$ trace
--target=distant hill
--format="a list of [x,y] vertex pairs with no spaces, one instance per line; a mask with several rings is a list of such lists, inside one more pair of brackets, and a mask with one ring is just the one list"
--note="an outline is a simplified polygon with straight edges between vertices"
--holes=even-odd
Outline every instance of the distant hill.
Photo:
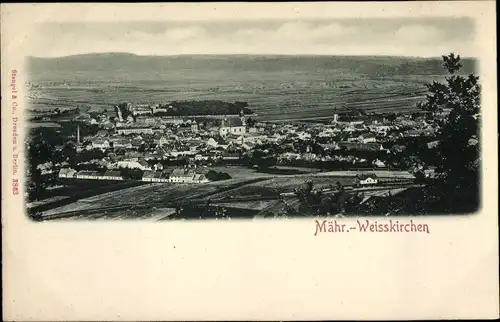
[[[304,72],[330,71],[355,73],[368,76],[441,75],[445,73],[441,57],[435,58],[388,57],[376,56],[266,56],[244,55],[192,55],[170,56],[142,56],[126,53],[104,53],[79,55],[56,58],[48,58],[28,57],[28,70],[35,74],[43,74],[53,72],[89,72],[93,71],[108,72],[125,72],[160,73],[177,72],[185,70],[193,70],[204,72],[215,70],[236,71],[271,72],[285,71]],[[475,60],[470,58],[462,59],[464,73],[470,73],[475,71]]]

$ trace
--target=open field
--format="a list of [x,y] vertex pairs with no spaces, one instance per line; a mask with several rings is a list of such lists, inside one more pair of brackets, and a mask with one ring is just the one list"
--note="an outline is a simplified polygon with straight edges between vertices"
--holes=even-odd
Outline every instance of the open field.
[[[91,218],[96,219],[106,215],[119,218],[137,218],[148,217],[158,208],[168,208],[189,201],[217,203],[234,200],[231,204],[240,203],[236,208],[253,207],[261,208],[266,201],[259,201],[259,198],[276,197],[283,193],[293,192],[297,188],[304,188],[308,181],[312,181],[314,189],[330,188],[339,182],[343,185],[348,186],[355,184],[357,171],[340,171],[293,175],[272,175],[255,173],[255,170],[238,167],[217,167],[212,170],[228,172],[232,175],[234,179],[204,184],[186,184],[127,182],[101,183],[100,189],[87,189],[94,182],[73,180],[66,180],[68,194],[76,193],[80,197],[62,202],[60,206],[45,209],[43,214],[52,216],[63,213],[82,212],[74,218]],[[411,178],[409,173],[385,171],[378,171],[379,178],[384,181],[390,181],[394,179]]]
[[[259,120],[290,120],[308,117],[327,117],[332,115],[334,108],[342,109],[346,103],[351,108],[359,108],[369,112],[409,112],[415,110],[417,102],[423,98],[426,91],[425,84],[435,80],[443,80],[443,72],[440,59],[424,59],[393,57],[344,57],[310,56],[189,56],[155,57],[115,54],[111,55],[88,55],[48,59],[30,58],[29,65],[29,81],[40,86],[32,97],[31,108],[37,109],[74,107],[80,105],[110,110],[113,104],[123,101],[134,103],[155,103],[179,100],[202,100],[247,101]],[[474,70],[474,61],[464,60],[464,72]]]
[[[104,85],[103,93],[94,93],[71,88],[60,89],[47,87],[42,90],[57,98],[53,100],[44,100],[38,99],[32,100],[32,108],[41,108],[45,106],[51,109],[58,108],[73,108],[78,105],[111,110],[113,105],[120,101],[139,103],[146,103],[165,102],[177,100],[204,100],[245,101],[249,103],[249,108],[257,114],[254,118],[261,120],[275,120],[298,119],[305,117],[324,117],[331,116],[336,107],[340,112],[346,103],[351,108],[359,108],[367,112],[409,112],[416,109],[416,103],[424,98],[425,87],[421,84],[369,80],[364,84],[349,84],[344,86],[360,86],[367,89],[371,86],[378,86],[375,90],[360,96],[356,93],[351,93],[343,89],[336,88],[314,89],[306,87],[299,90],[283,88],[277,89],[261,89],[249,91],[225,92],[213,93],[209,91],[205,92],[184,92],[166,93],[161,91],[150,93],[137,89],[114,87]],[[387,91],[392,91],[395,87],[399,93],[388,96]],[[221,84],[220,86],[230,86],[230,84]]]
[[159,208],[169,204],[178,203],[191,199],[200,198],[228,189],[232,189],[248,183],[255,182],[258,178],[252,179],[234,179],[223,181],[204,184],[182,184],[160,183],[151,183],[138,186],[101,194],[79,200],[73,203],[60,207],[48,210],[43,213],[45,215],[55,215],[60,213],[73,212],[82,212],[82,217],[86,216],[86,211],[103,209],[96,215],[102,215],[106,209],[111,213],[117,212],[121,212],[125,215],[135,207],[149,209],[145,212],[150,212],[155,207]]
[[384,179],[413,179],[416,177],[412,174],[407,171],[382,170],[370,170],[366,170],[338,171],[331,171],[318,173],[311,175],[318,176],[323,176],[346,177],[350,177],[355,176],[360,173],[371,173],[376,174],[379,178]]

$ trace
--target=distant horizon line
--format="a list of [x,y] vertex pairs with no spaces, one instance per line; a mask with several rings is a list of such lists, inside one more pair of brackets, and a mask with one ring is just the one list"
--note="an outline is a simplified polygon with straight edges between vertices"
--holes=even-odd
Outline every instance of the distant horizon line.
[[[93,52],[91,53],[74,54],[68,55],[47,57],[41,56],[34,56],[30,55],[26,58],[47,59],[55,59],[84,56],[124,55],[142,57],[178,57],[201,56],[246,56],[269,57],[323,57],[327,56],[334,57],[368,57],[391,58],[402,58],[425,59],[441,59],[445,55],[450,54],[448,53],[438,56],[417,56],[395,55],[385,55],[381,54],[375,55],[374,54],[368,55],[358,54],[360,55],[338,54],[256,54],[252,53],[244,54],[240,53],[212,54],[164,54],[160,55],[146,54],[139,54],[127,52]],[[477,57],[469,56],[463,56],[458,53],[454,53],[461,56],[459,58],[470,59],[477,59]]]

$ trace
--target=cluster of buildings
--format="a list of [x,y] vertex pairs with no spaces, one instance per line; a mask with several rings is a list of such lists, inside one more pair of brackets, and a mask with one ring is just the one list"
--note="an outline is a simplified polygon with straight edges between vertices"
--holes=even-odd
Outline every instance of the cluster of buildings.
[[[145,171],[142,175],[141,180],[145,182],[182,183],[190,184],[191,183],[205,183],[209,181],[205,174],[192,169],[187,169],[182,168],[178,169],[175,169],[171,171],[165,170],[160,172],[154,171]],[[69,168],[62,168],[59,172],[59,177],[62,178],[81,179],[86,180],[104,180],[121,181],[126,179],[119,170],[108,170],[103,173],[96,171],[87,171],[85,170],[79,171]]]
[[[124,120],[119,110],[111,128],[107,127],[111,118],[100,117],[99,123],[100,131],[92,137],[81,138],[78,130],[76,142],[77,152],[96,149],[103,151],[105,155],[102,159],[89,161],[99,164],[110,171],[100,175],[85,172],[73,174],[75,178],[118,178],[115,171],[120,168],[130,168],[144,170],[143,180],[154,182],[183,182],[202,183],[206,180],[184,169],[175,170],[167,176],[163,173],[163,161],[185,161],[181,166],[196,165],[210,165],[219,160],[234,162],[235,166],[246,155],[269,144],[280,147],[279,152],[273,152],[276,159],[284,164],[293,160],[313,161],[317,162],[340,161],[375,168],[387,167],[387,160],[383,159],[383,154],[405,153],[401,143],[402,139],[418,136],[428,137],[432,142],[435,125],[423,116],[413,117],[403,115],[389,121],[384,116],[374,115],[345,120],[336,113],[329,122],[319,123],[294,122],[282,124],[267,122],[250,122],[242,112],[237,116],[222,116],[218,118],[176,117],[156,117],[149,106],[136,106],[130,109],[135,116]],[[298,151],[297,144],[304,144],[314,143],[321,147],[321,151],[314,151],[308,146],[305,151]],[[368,161],[362,153],[381,152],[382,157]],[[178,175],[180,171],[186,171],[190,174]]]

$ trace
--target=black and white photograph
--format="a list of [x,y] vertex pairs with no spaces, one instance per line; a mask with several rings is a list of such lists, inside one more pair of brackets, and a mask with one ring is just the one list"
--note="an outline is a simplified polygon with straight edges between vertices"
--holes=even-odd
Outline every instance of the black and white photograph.
[[497,64],[495,3],[491,1],[365,1],[359,2],[189,3],[40,3],[1,5],[2,143],[2,228],[3,316],[6,321],[178,321],[407,320],[494,319],[499,317]]
[[142,219],[156,221],[194,219],[238,219],[316,217],[446,215],[473,214],[480,208],[481,124],[481,80],[478,75],[475,20],[465,17],[438,17],[434,18],[382,18],[173,22],[45,23],[37,26],[33,53],[26,60],[28,109],[26,115],[26,204],[28,216],[34,220],[109,220]]

